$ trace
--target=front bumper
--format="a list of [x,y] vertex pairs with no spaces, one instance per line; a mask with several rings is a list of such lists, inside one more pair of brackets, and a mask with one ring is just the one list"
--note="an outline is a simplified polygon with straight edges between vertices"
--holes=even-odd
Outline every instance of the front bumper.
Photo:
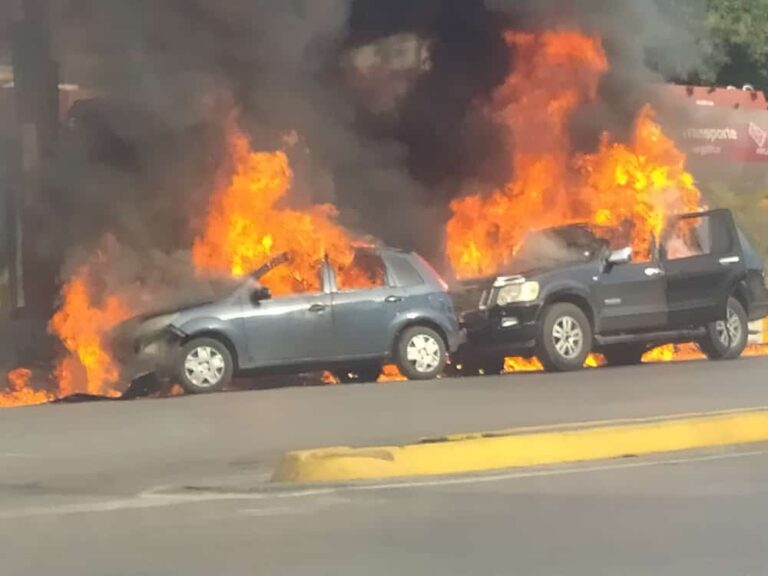
[[473,349],[496,350],[510,353],[530,350],[534,347],[538,329],[538,320],[541,303],[535,303],[515,304],[503,307],[495,307],[485,310],[477,310],[462,314],[462,325],[467,334],[466,346]]
[[168,378],[172,375],[175,356],[179,346],[179,337],[167,328],[152,334],[144,334],[140,337],[134,337],[129,340],[129,345],[122,343],[116,356],[116,360],[121,364],[121,372],[123,377],[128,380],[147,373],[152,373],[162,380]]

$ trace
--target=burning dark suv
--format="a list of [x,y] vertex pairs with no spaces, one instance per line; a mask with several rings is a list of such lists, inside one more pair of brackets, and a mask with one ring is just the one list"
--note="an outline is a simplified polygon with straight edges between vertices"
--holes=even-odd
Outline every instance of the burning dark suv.
[[143,369],[172,377],[189,393],[209,392],[221,389],[237,374],[258,373],[297,373],[329,370],[343,382],[376,380],[384,362],[394,362],[408,379],[429,379],[437,377],[444,368],[448,353],[454,352],[463,340],[447,285],[428,263],[415,253],[383,248],[358,249],[351,267],[365,274],[365,285],[344,285],[345,278],[327,261],[317,263],[318,290],[273,297],[260,280],[274,268],[288,263],[288,258],[277,258],[233,286],[218,300],[130,321],[121,327],[116,340],[128,342]]
[[649,348],[669,343],[695,342],[710,359],[732,359],[740,356],[748,342],[748,322],[768,315],[768,294],[762,263],[745,236],[737,229],[729,210],[717,210],[672,218],[648,262],[633,262],[632,248],[613,249],[614,231],[582,225],[573,225],[533,232],[526,239],[503,275],[464,282],[453,297],[469,340],[457,354],[454,364],[466,373],[500,373],[506,356],[536,356],[549,371],[567,371],[581,368],[590,352],[603,353],[609,365],[637,364]]

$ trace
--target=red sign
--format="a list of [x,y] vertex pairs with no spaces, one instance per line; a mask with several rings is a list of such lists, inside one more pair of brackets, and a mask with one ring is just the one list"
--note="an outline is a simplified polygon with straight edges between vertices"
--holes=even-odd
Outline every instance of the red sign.
[[700,88],[681,86],[667,86],[665,92],[666,97],[672,95],[672,104],[682,104],[674,118],[668,118],[665,122],[667,129],[676,133],[677,140],[689,155],[701,157],[713,157],[741,163],[768,162],[768,103],[763,93],[749,90]]

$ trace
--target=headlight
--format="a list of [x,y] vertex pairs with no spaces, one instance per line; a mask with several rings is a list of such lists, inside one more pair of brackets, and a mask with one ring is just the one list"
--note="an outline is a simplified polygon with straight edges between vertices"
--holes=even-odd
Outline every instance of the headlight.
[[531,302],[538,298],[540,290],[539,282],[531,281],[521,283],[508,285],[501,288],[497,294],[496,305],[503,306],[513,303],[520,302]]

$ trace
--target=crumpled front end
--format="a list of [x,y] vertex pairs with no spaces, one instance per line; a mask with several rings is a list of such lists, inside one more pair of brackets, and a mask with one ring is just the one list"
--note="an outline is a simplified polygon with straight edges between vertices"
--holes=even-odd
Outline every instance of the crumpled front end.
[[177,312],[148,318],[135,318],[126,322],[117,328],[113,334],[112,343],[112,348],[116,358],[121,364],[123,377],[130,381],[145,374],[154,373],[161,379],[165,379],[171,376],[176,352],[183,336],[173,323],[178,317]]

